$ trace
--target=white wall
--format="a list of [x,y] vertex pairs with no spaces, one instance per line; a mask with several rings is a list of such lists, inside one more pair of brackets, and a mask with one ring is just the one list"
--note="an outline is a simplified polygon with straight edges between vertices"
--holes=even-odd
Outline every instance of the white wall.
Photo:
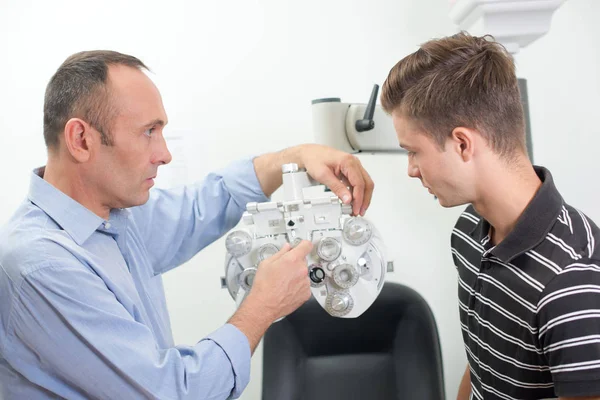
[[528,82],[535,162],[547,166],[553,173],[557,185],[566,201],[583,211],[600,225],[600,210],[598,198],[600,190],[598,147],[600,143],[600,125],[598,121],[600,106],[600,28],[598,24],[600,17],[600,2],[596,0],[567,0],[565,4],[555,13],[549,33],[515,56],[520,77],[526,78]]
[[[393,64],[423,41],[456,31],[447,15],[447,0],[302,1],[251,0],[190,2],[108,1],[102,3],[59,0],[53,2],[6,0],[0,4],[0,183],[0,223],[5,222],[27,192],[29,170],[44,163],[45,155],[41,128],[44,85],[66,56],[80,50],[102,48],[118,50],[138,56],[153,70],[170,119],[168,132],[186,137],[187,179],[196,180],[232,159],[312,141],[310,100],[321,97],[342,97],[343,101],[366,102],[373,83],[382,83]],[[595,145],[600,145],[594,110],[600,103],[600,85],[598,77],[600,28],[594,27],[591,17],[600,15],[600,4],[593,0],[568,0],[556,15],[551,33],[521,52],[518,59],[520,76],[528,78],[536,161],[550,166],[567,200],[600,221],[600,211],[594,202],[600,188],[595,176]],[[447,393],[452,399],[466,364],[458,321],[455,274],[449,251],[449,233],[459,210],[444,210],[414,181],[407,179],[405,156],[360,154],[360,159],[376,181],[376,193],[368,215],[383,233],[397,267],[389,279],[407,284],[423,294],[436,314],[442,342]],[[218,241],[181,268],[164,276],[176,342],[192,344],[222,324],[235,309],[226,291],[219,289],[219,278],[223,273],[223,241]],[[242,399],[259,399],[261,387],[261,347],[253,359],[252,380]]]

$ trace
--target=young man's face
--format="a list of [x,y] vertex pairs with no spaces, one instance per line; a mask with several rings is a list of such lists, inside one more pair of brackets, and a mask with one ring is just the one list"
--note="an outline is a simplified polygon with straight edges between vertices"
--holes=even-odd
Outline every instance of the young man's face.
[[151,80],[140,69],[123,66],[109,66],[109,79],[111,103],[117,110],[117,117],[113,122],[110,134],[113,142],[112,146],[100,145],[95,153],[93,169],[90,174],[94,181],[94,185],[103,198],[103,203],[113,208],[124,208],[143,204],[149,199],[149,190],[153,185],[153,180],[156,176],[158,167],[171,161],[171,157],[163,137],[162,131],[167,119],[160,94]]
[[392,114],[393,122],[400,146],[408,151],[408,176],[420,179],[423,185],[432,194],[436,196],[443,207],[450,207],[465,204],[470,202],[468,193],[463,189],[468,187],[467,176],[463,160],[450,139],[446,143],[444,150],[440,149],[437,143],[420,129],[415,122],[395,110]]

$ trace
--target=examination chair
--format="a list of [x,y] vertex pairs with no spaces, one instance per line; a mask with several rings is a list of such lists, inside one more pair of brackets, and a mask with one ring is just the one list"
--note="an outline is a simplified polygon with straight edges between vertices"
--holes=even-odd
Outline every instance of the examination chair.
[[417,292],[401,284],[386,282],[379,296],[368,310],[357,318],[349,319],[332,317],[312,298],[295,312],[270,327],[264,338],[263,381],[262,400],[325,400],[340,399],[357,400],[368,399],[445,400],[441,351],[436,323],[428,304]]

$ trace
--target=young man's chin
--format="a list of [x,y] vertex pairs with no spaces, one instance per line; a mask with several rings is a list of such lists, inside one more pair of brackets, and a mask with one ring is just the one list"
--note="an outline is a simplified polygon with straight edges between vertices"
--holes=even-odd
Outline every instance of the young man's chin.
[[442,207],[447,208],[451,208],[464,205],[468,203],[465,202],[459,201],[454,200],[456,201],[447,200],[443,198],[440,198],[434,195],[434,197]]

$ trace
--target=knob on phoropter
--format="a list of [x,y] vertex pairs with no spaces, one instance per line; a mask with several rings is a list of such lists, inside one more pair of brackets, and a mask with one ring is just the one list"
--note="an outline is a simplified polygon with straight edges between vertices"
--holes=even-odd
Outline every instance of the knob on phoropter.
[[252,247],[252,238],[247,232],[243,231],[234,231],[228,235],[226,239],[225,244],[227,251],[235,257],[241,257],[247,254],[251,251]]
[[342,250],[341,245],[335,238],[329,237],[325,237],[320,240],[317,246],[317,254],[322,260],[330,262],[336,260],[340,255]]
[[319,267],[313,267],[309,272],[309,278],[310,278],[312,282],[317,283],[317,284],[322,282],[325,278],[325,273],[323,269]]
[[349,300],[348,302],[348,297],[344,295],[334,295],[332,298],[331,306],[335,311],[340,312],[345,310],[348,306]]
[[347,289],[353,286],[358,282],[359,274],[353,266],[349,264],[342,264],[335,267],[333,271],[333,279],[336,285],[343,289]]
[[275,244],[269,243],[267,243],[263,245],[257,250],[257,254],[258,262],[261,262],[274,255],[279,251],[279,249]]
[[343,216],[344,215],[351,215],[352,213],[352,205],[350,204],[342,204],[341,208]]
[[256,268],[248,268],[243,271],[242,271],[238,277],[238,282],[241,287],[246,291],[249,291],[252,286],[253,282],[255,276],[257,271]]
[[365,244],[371,239],[372,235],[372,229],[369,223],[365,219],[359,218],[354,217],[347,220],[343,228],[343,235],[346,240],[351,244],[355,246],[359,246]]
[[349,313],[352,309],[354,304],[354,300],[348,293],[344,292],[337,292],[327,296],[326,303],[326,309],[331,315],[339,317],[343,316]]

